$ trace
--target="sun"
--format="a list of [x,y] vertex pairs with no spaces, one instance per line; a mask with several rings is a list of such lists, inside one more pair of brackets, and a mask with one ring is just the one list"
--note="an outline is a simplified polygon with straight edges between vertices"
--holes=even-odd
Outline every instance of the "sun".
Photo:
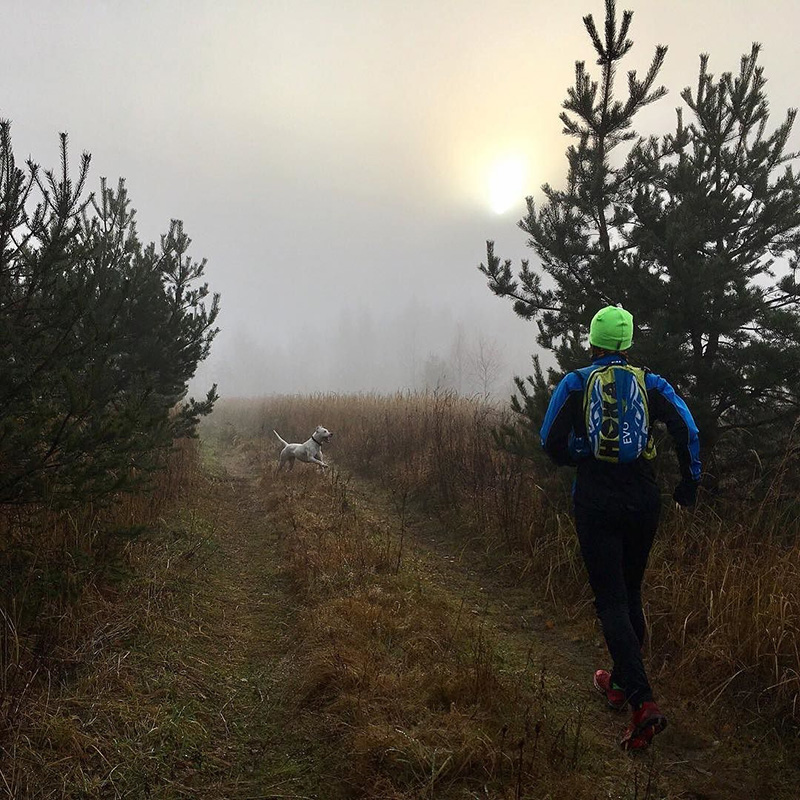
[[522,201],[524,196],[528,177],[529,166],[526,158],[520,155],[509,155],[493,162],[489,170],[488,183],[490,208],[497,214],[501,215]]

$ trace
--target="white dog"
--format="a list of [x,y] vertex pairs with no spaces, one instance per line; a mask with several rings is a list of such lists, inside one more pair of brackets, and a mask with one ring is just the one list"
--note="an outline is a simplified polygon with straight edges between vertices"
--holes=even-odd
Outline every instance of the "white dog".
[[278,469],[282,469],[285,463],[289,463],[289,470],[293,469],[296,459],[307,463],[315,463],[326,469],[329,465],[323,462],[322,457],[321,445],[330,441],[333,436],[332,432],[321,426],[317,426],[309,439],[303,443],[287,443],[274,429],[273,432],[284,447],[280,452]]

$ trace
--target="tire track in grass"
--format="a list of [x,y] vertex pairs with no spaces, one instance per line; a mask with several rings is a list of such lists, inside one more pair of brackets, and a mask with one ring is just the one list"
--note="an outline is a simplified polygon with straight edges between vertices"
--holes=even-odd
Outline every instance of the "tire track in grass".
[[215,643],[207,653],[214,663],[228,665],[222,677],[228,688],[227,697],[216,713],[236,753],[231,766],[215,789],[225,798],[290,798],[317,797],[321,780],[319,767],[324,762],[323,743],[306,741],[292,726],[293,701],[288,693],[294,668],[295,646],[293,634],[295,610],[281,568],[279,535],[263,505],[256,483],[246,474],[229,471],[201,501],[201,510],[218,526],[217,551],[212,568],[199,577],[194,603],[196,617],[215,628]]

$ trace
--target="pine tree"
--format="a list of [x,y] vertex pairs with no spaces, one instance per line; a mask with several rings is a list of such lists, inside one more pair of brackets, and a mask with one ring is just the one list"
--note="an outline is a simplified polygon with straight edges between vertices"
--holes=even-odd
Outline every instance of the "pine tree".
[[[757,46],[742,59],[738,76],[725,73],[716,82],[707,69],[708,57],[703,55],[697,91],[681,93],[693,119],[685,125],[679,108],[675,134],[639,139],[632,130],[632,117],[642,106],[664,95],[664,87],[652,88],[667,49],[659,46],[644,81],[628,74],[628,100],[614,101],[614,67],[632,46],[626,38],[632,15],[627,11],[617,27],[614,0],[606,0],[605,39],[601,41],[590,16],[583,19],[603,69],[600,83],[591,81],[580,61],[562,113],[565,132],[579,141],[568,149],[567,189],[559,191],[544,186],[545,201],[540,209],[528,198],[528,214],[520,223],[539,259],[540,271],[525,262],[516,277],[509,262],[495,256],[492,242],[487,243],[487,263],[480,266],[495,294],[513,299],[516,313],[539,324],[538,344],[554,352],[558,365],[546,382],[540,372],[519,384],[522,398],[516,405],[529,422],[537,425],[543,401],[536,399],[563,373],[587,362],[586,332],[592,315],[603,304],[620,303],[633,312],[638,326],[634,340],[636,359],[668,378],[689,400],[700,426],[704,458],[712,456],[723,434],[791,424],[796,415],[800,368],[796,248],[800,226],[800,187],[789,165],[796,155],[785,151],[794,116],[793,110],[772,134],[767,134],[768,106]],[[608,153],[622,142],[631,142],[628,152],[611,161]]]
[[206,307],[207,285],[197,285],[205,265],[187,257],[189,242],[179,222],[174,221],[158,247],[141,245],[123,181],[114,192],[102,182],[99,197],[83,195],[91,158],[84,153],[75,181],[70,176],[66,135],[62,135],[60,172],[43,172],[30,162],[25,171],[15,164],[8,121],[0,122],[0,445],[0,503],[46,502],[57,507],[107,498],[115,492],[140,485],[161,463],[174,438],[193,434],[199,417],[213,408],[215,387],[202,402],[184,401],[187,383],[215,337],[218,296]]
[[766,453],[783,443],[782,433],[797,419],[800,387],[800,291],[796,282],[797,251],[800,240],[800,184],[790,165],[798,156],[786,150],[796,113],[791,109],[777,129],[768,134],[769,111],[762,68],[758,65],[759,45],[754,45],[750,53],[742,57],[738,74],[723,73],[717,81],[708,70],[708,55],[702,55],[697,90],[685,89],[682,96],[692,116],[685,127],[680,109],[675,134],[638,142],[625,167],[631,177],[623,200],[631,215],[628,242],[634,255],[629,261],[629,276],[636,283],[628,296],[640,309],[639,356],[664,371],[691,399],[700,430],[705,454],[710,456],[723,438],[723,451],[735,456],[738,442]]

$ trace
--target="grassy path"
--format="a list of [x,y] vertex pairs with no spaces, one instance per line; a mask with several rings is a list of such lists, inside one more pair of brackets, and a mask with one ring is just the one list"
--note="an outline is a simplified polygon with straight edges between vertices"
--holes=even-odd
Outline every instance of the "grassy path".
[[182,680],[175,688],[183,701],[202,696],[208,703],[203,715],[212,756],[209,768],[187,778],[181,792],[187,796],[240,799],[319,797],[326,744],[303,737],[292,719],[295,707],[291,692],[296,646],[294,631],[296,608],[282,567],[279,529],[266,513],[263,495],[249,473],[229,457],[222,468],[218,463],[204,489],[194,501],[194,510],[213,533],[207,559],[195,571],[184,594],[182,623],[170,645],[183,665],[195,664],[198,685],[191,690]]
[[[337,746],[349,749],[357,741],[376,770],[355,780],[348,790],[369,796],[384,767],[389,775],[385,796],[476,797],[558,797],[705,798],[796,797],[799,776],[787,753],[776,750],[768,732],[751,729],[748,736],[726,737],[727,728],[691,702],[676,707],[663,699],[672,724],[646,756],[630,757],[615,745],[627,718],[609,711],[587,686],[590,674],[607,659],[601,637],[586,614],[576,621],[554,616],[538,588],[533,592],[483,553],[465,547],[460,538],[421,514],[402,514],[373,488],[309,470],[289,476],[259,471],[256,458],[243,465],[243,473],[261,474],[259,494],[269,501],[273,522],[289,531],[301,563],[299,583],[313,584],[302,601],[308,607],[331,605],[353,609],[366,597],[371,602],[368,633],[361,630],[358,612],[332,632],[347,641],[354,633],[362,652],[350,652],[351,668],[370,650],[380,652],[384,645],[381,625],[389,625],[372,601],[375,591],[397,598],[413,596],[428,613],[407,609],[408,625],[424,635],[450,637],[449,651],[433,650],[428,654],[452,665],[419,671],[414,660],[394,653],[375,656],[373,665],[358,676],[359,710],[347,704],[352,685],[329,678],[322,716],[333,708],[332,729],[342,720],[355,732],[339,738]],[[403,772],[397,763],[385,763],[381,753],[402,749],[396,737],[374,734],[384,714],[398,730],[419,732],[416,770],[411,775],[391,780],[391,771]],[[431,710],[446,717],[449,702],[451,715],[458,705],[477,724],[471,733],[446,728]],[[405,667],[430,687],[420,709],[419,686],[405,688],[394,672]],[[351,567],[365,540],[372,543],[376,556],[361,575]],[[527,753],[538,724],[548,753]],[[402,600],[396,600],[389,616],[393,625],[403,613]],[[305,618],[306,625],[328,624],[325,612]],[[418,645],[412,636],[392,642],[411,651]],[[480,758],[475,758],[474,743],[493,739]],[[478,688],[467,699],[459,683],[466,679]],[[462,770],[442,768],[447,757],[464,763]],[[308,576],[308,552],[312,549],[319,557]],[[394,691],[392,712],[385,714],[385,695]],[[392,580],[375,580],[375,575],[395,571]],[[372,710],[376,718],[365,721],[361,706]],[[347,769],[347,761],[333,759],[334,769]],[[302,671],[319,653],[306,653]],[[444,699],[440,705],[430,699],[438,691]],[[439,726],[440,739],[425,736]],[[369,693],[378,696],[377,706],[370,706]],[[518,752],[507,744],[516,735]],[[343,568],[349,579],[340,583]]]
[[521,586],[493,557],[466,547],[457,535],[420,513],[401,513],[376,488],[357,484],[340,473],[301,469],[279,475],[259,464],[258,452],[244,444],[214,457],[199,490],[162,545],[151,573],[116,600],[117,628],[98,644],[91,666],[40,701],[39,721],[18,754],[18,768],[0,781],[0,796],[64,798],[223,798],[232,800],[381,798],[515,798],[736,800],[797,797],[797,768],[763,736],[726,738],[718,720],[704,720],[702,709],[664,705],[672,724],[646,756],[630,757],[615,746],[626,717],[608,711],[587,686],[590,671],[605,660],[603,646],[587,614],[574,621],[553,614],[539,587]]
[[220,760],[229,764],[211,785],[198,792],[198,796],[244,798],[316,796],[318,752],[304,742],[287,737],[287,710],[292,704],[286,693],[293,661],[293,608],[281,570],[277,533],[265,515],[252,484],[242,477],[226,473],[212,481],[210,493],[198,501],[201,513],[215,527],[215,549],[205,569],[198,572],[192,594],[190,633],[183,643],[184,657],[209,666],[202,675],[215,700],[214,737],[226,745]]
[[295,705],[287,695],[293,656],[293,607],[281,569],[276,530],[264,514],[251,482],[217,465],[177,517],[165,522],[165,530],[135,551],[137,575],[121,593],[112,593],[99,613],[80,667],[34,700],[28,719],[11,746],[11,766],[2,772],[0,798],[223,798],[232,800],[318,797],[324,746],[293,736],[286,716]]

